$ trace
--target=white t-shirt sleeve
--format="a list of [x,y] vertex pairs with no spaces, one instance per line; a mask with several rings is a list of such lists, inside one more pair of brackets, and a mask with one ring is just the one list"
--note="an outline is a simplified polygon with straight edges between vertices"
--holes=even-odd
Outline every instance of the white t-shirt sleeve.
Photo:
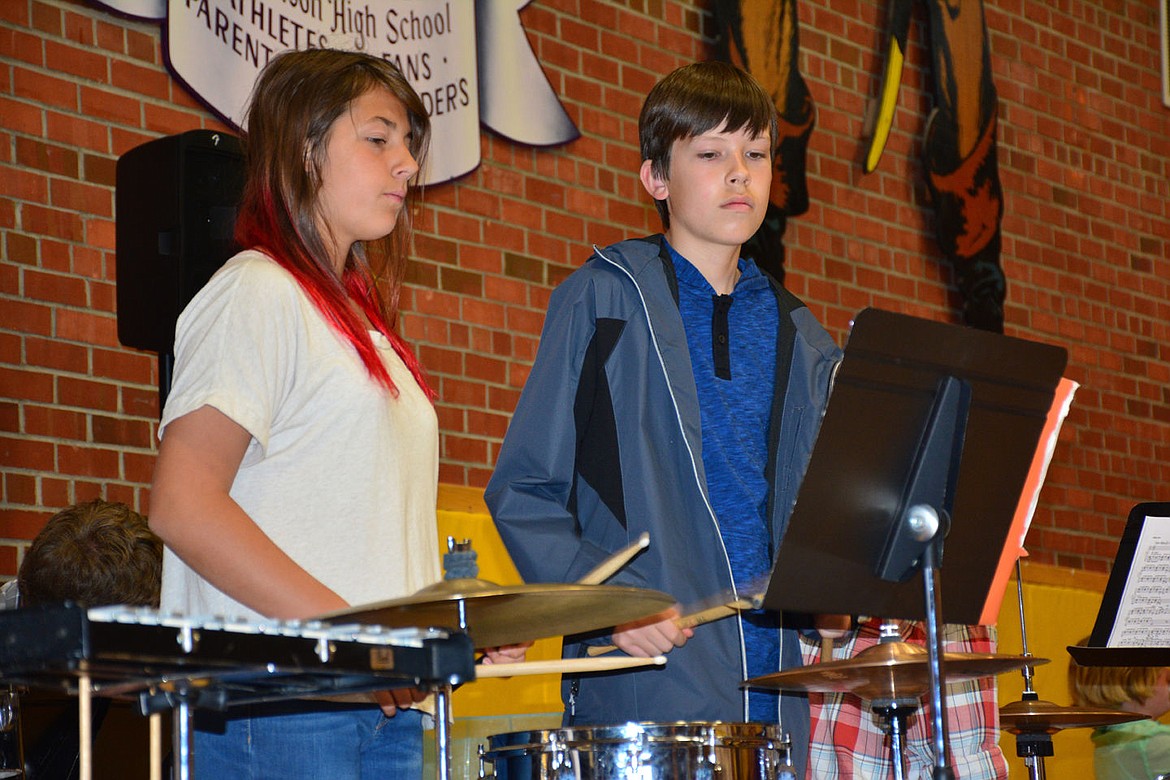
[[298,329],[288,326],[297,319],[303,300],[291,275],[259,252],[245,252],[231,259],[194,298],[180,316],[177,327],[175,381],[168,398],[159,429],[160,439],[168,423],[204,406],[212,406],[247,430],[262,454],[266,450],[276,414],[294,379],[295,352]]

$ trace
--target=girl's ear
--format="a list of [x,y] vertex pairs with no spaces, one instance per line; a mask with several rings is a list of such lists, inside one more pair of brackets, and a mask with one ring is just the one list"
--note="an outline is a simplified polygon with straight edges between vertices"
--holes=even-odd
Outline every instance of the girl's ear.
[[654,166],[651,160],[648,159],[643,161],[640,171],[640,179],[644,187],[654,200],[666,200],[669,196],[669,190],[667,181],[659,176],[654,170]]

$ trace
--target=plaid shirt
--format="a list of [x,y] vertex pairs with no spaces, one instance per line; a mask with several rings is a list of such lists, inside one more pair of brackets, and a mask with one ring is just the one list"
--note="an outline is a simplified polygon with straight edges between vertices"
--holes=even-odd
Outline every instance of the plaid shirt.
[[[884,780],[893,776],[888,737],[865,701],[850,693],[810,693],[811,737],[807,776],[809,780],[855,779],[860,780]],[[956,780],[988,780],[1008,777],[1007,763],[999,747],[999,720],[995,677],[988,677],[948,685],[945,713],[947,718],[948,762]],[[911,717],[904,733],[906,780],[930,780],[934,763],[932,711],[929,692]],[[995,653],[995,627],[944,625],[943,652]],[[879,620],[865,619],[858,630],[834,642],[833,661],[849,658],[878,643]],[[902,640],[925,645],[924,626],[920,623],[899,621]],[[821,648],[815,640],[801,636],[802,654],[806,665],[820,660]]]

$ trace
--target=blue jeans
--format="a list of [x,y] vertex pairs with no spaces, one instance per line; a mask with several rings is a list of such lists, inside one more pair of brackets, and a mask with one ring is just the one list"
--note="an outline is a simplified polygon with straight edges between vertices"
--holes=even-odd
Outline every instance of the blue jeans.
[[422,775],[422,715],[416,710],[404,710],[388,720],[376,706],[358,707],[296,702],[231,708],[226,714],[198,712],[192,738],[194,780],[287,780],[294,778],[309,780],[419,780]]

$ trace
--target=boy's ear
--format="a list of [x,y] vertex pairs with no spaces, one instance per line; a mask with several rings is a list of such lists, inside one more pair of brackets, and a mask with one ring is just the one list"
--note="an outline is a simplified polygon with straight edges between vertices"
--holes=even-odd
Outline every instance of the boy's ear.
[[651,160],[647,159],[642,164],[640,171],[640,179],[647,192],[656,200],[666,200],[669,196],[668,186],[667,182],[655,173],[653,164]]

